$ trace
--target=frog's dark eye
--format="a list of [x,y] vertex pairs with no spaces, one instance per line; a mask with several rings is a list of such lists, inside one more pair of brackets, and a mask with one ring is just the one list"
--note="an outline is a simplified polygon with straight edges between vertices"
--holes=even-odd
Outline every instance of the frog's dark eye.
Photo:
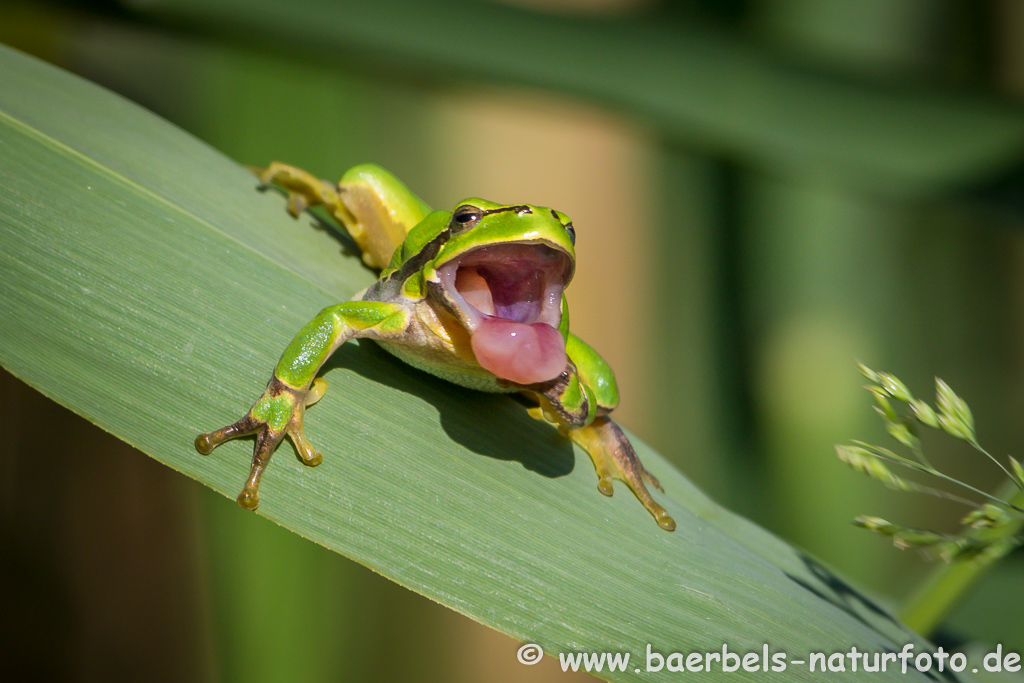
[[551,208],[551,213],[554,219],[559,222],[566,231],[569,236],[571,244],[575,245],[576,236],[574,228],[571,221],[567,216]]
[[466,229],[476,224],[483,217],[483,212],[478,208],[471,205],[464,205],[459,207],[453,212],[452,221],[452,229],[457,230]]

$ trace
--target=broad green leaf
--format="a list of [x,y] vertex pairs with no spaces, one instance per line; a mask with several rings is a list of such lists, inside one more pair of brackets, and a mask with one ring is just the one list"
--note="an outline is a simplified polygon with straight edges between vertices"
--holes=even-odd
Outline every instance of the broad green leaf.
[[476,0],[376,0],[372,2],[319,0],[127,0],[126,4],[144,13],[222,30],[268,49],[282,49],[328,63],[357,56],[362,64],[381,61],[435,77],[440,72],[541,86],[599,99],[652,119],[662,132],[690,147],[697,146],[756,165],[833,178],[891,196],[933,194],[983,181],[1016,163],[1024,146],[1024,116],[1012,107],[965,92],[872,86],[801,69],[723,32],[656,16],[589,20]]
[[[710,501],[638,439],[637,450],[668,491],[661,499],[680,525],[676,533],[663,532],[621,484],[611,500],[600,495],[589,459],[507,397],[475,394],[411,370],[369,344],[350,344],[340,350],[326,375],[333,388],[307,416],[307,434],[326,456],[318,468],[304,468],[286,446],[276,455],[263,481],[261,515],[485,624],[543,647],[546,652],[629,652],[633,658],[627,671],[601,674],[611,680],[677,680],[679,672],[644,672],[647,644],[659,652],[761,652],[764,644],[796,661],[816,652],[900,650],[911,641],[920,653],[930,646],[815,561]],[[286,216],[282,196],[258,193],[248,172],[183,132],[109,92],[10,50],[0,48],[0,363],[32,386],[175,469],[233,498],[247,472],[252,443],[232,442],[205,458],[192,449],[194,435],[238,417],[261,390],[282,347],[315,312],[366,285],[373,277],[326,232]],[[777,680],[820,680],[803,665],[790,664]],[[870,680],[909,680],[893,669]],[[722,675],[759,681],[764,671]]]

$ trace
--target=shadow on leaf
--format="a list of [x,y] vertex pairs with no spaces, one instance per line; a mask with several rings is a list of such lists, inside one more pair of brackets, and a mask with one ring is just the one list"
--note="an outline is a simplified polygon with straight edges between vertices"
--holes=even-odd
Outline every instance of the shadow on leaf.
[[[501,460],[519,462],[525,469],[550,478],[565,476],[573,471],[575,458],[571,442],[550,425],[531,418],[523,405],[514,396],[475,391],[453,384],[412,367],[396,359],[372,342],[360,340],[358,345],[346,343],[323,365],[321,376],[336,368],[345,368],[367,379],[425,400],[438,411],[441,427],[452,440],[474,453]],[[491,429],[481,429],[478,422],[480,413],[486,414]]]

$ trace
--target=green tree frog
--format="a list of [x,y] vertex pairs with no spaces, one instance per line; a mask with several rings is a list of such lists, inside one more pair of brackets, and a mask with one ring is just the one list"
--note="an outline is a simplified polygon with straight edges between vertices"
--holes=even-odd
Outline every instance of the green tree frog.
[[573,276],[575,232],[569,217],[554,209],[523,204],[503,205],[477,198],[464,199],[451,211],[433,211],[385,169],[369,164],[353,167],[334,185],[295,167],[276,162],[257,172],[262,186],[277,184],[289,192],[288,211],[296,217],[309,206],[320,205],[347,230],[361,251],[364,264],[380,271],[379,280],[352,300],[323,309],[297,335],[284,350],[265,391],[239,421],[195,438],[196,449],[206,455],[224,441],[248,434],[256,434],[251,470],[237,501],[247,510],[258,507],[260,478],[279,443],[287,435],[304,463],[313,467],[323,460],[302,432],[305,409],[323,396],[327,382],[316,376],[323,363],[342,344],[356,337],[370,338],[408,364],[465,387],[488,392],[521,392],[536,406],[528,410],[533,417],[550,422],[588,452],[596,468],[600,493],[613,495],[612,478],[623,479],[664,530],[675,530],[675,523],[666,510],[653,499],[644,482],[662,490],[657,480],[644,468],[624,433],[607,415],[618,403],[618,388],[611,368],[591,347],[569,331],[569,315],[563,291]]

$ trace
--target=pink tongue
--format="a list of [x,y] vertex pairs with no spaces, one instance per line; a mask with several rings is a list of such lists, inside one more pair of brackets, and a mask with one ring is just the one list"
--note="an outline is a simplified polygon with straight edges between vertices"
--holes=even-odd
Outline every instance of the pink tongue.
[[526,324],[499,318],[484,317],[470,340],[478,364],[498,377],[520,384],[532,384],[554,379],[564,370],[567,362],[564,339],[557,330],[545,323]]

